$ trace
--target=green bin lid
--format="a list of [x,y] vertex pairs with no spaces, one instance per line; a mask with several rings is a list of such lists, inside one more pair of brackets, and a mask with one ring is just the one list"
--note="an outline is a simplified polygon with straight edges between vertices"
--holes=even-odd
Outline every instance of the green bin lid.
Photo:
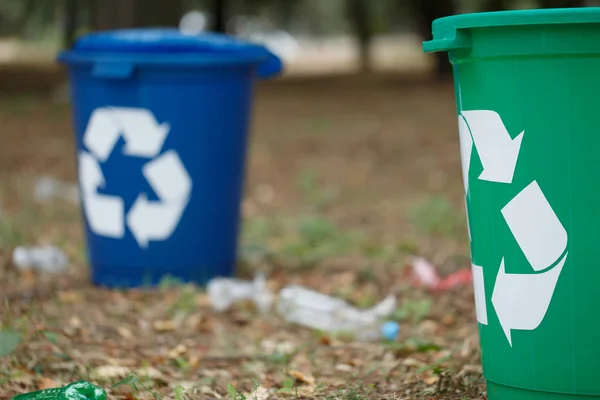
[[469,47],[469,37],[461,34],[461,30],[476,28],[511,26],[575,24],[600,23],[600,7],[582,7],[580,8],[538,9],[473,13],[463,14],[440,18],[432,23],[433,39],[423,43],[423,51],[428,52],[456,50]]

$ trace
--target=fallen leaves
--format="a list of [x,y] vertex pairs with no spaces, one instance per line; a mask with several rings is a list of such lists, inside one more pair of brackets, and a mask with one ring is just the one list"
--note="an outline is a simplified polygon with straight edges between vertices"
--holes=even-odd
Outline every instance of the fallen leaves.
[[61,386],[52,379],[48,378],[43,378],[39,381],[38,386],[38,390],[41,390],[55,388],[59,387]]
[[316,381],[316,379],[312,376],[296,370],[291,370],[290,372],[289,370],[289,375],[297,380],[298,382],[309,385],[315,385]]
[[106,365],[95,368],[91,373],[90,376],[94,379],[101,381],[113,380],[117,378],[123,378],[131,374],[131,370],[127,367],[114,365]]
[[158,320],[159,321],[154,321],[153,326],[154,330],[158,332],[168,332],[173,331],[177,329],[177,327],[173,320],[166,320],[162,321]]

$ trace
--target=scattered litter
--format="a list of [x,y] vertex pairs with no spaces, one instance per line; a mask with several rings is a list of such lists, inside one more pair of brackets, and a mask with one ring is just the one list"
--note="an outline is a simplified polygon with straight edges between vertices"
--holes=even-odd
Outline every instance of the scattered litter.
[[75,204],[79,202],[79,191],[77,185],[69,182],[60,181],[50,177],[40,177],[36,183],[34,189],[34,197],[36,201],[43,202],[48,202],[56,199],[65,200]]
[[417,285],[425,287],[434,290],[447,290],[460,285],[472,283],[472,273],[470,269],[462,269],[443,278],[440,277],[435,266],[425,259],[421,257],[415,257],[412,262],[412,276]]
[[473,281],[472,270],[464,268],[457,271],[447,276],[438,284],[437,289],[440,290],[445,290],[465,284],[471,284]]
[[214,310],[220,312],[227,311],[234,303],[242,301],[253,301],[261,312],[265,313],[269,311],[273,302],[273,295],[267,287],[265,276],[259,273],[253,281],[245,281],[237,279],[225,278],[216,278],[210,281],[207,286],[208,295]]
[[40,272],[57,273],[64,271],[68,265],[68,261],[67,257],[63,251],[54,246],[46,245],[47,246],[29,247],[20,246],[14,249],[12,257],[13,263],[20,270],[34,269]]
[[400,331],[400,327],[398,323],[394,321],[386,321],[382,326],[382,334],[384,338],[391,341],[396,340],[397,337]]
[[373,308],[362,310],[353,307],[342,300],[313,291],[300,286],[293,285],[285,288],[281,291],[277,305],[277,312],[289,322],[296,323],[308,327],[330,333],[341,332],[351,334],[358,340],[370,341],[377,340],[387,336],[391,332],[383,333],[384,329],[389,330],[389,326],[384,328],[385,318],[392,314],[396,308],[396,298],[392,294]]
[[107,395],[105,390],[86,381],[79,381],[70,384],[62,388],[53,388],[40,390],[15,396],[11,400],[83,400],[107,400]]
[[423,257],[415,257],[412,262],[412,273],[418,284],[422,285],[429,288],[433,288],[440,284],[441,280],[437,272],[437,268]]

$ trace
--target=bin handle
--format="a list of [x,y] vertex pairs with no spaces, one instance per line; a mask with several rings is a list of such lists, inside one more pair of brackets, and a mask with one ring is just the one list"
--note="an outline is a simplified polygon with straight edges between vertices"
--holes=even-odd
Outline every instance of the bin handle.
[[445,37],[424,42],[422,45],[423,51],[427,53],[428,52],[450,51],[457,50],[467,50],[471,48],[471,37],[466,31],[462,30],[454,30],[453,32],[449,32],[450,34]]
[[257,70],[258,76],[262,79],[268,79],[273,77],[277,75],[282,72],[283,68],[283,63],[280,57],[269,51],[265,60],[259,65]]
[[92,73],[93,78],[110,79],[127,79],[131,77],[134,73],[135,67],[132,63],[122,62],[105,62],[107,61],[97,63],[93,66]]

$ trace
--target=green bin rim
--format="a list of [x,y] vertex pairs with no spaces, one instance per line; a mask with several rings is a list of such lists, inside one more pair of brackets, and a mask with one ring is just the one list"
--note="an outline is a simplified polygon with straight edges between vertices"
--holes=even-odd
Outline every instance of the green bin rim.
[[432,23],[433,39],[423,43],[423,50],[426,52],[454,50],[468,48],[470,44],[469,37],[461,35],[461,31],[474,28],[512,26],[577,24],[600,23],[600,7],[581,7],[575,8],[535,9],[487,12],[460,14],[437,19]]

